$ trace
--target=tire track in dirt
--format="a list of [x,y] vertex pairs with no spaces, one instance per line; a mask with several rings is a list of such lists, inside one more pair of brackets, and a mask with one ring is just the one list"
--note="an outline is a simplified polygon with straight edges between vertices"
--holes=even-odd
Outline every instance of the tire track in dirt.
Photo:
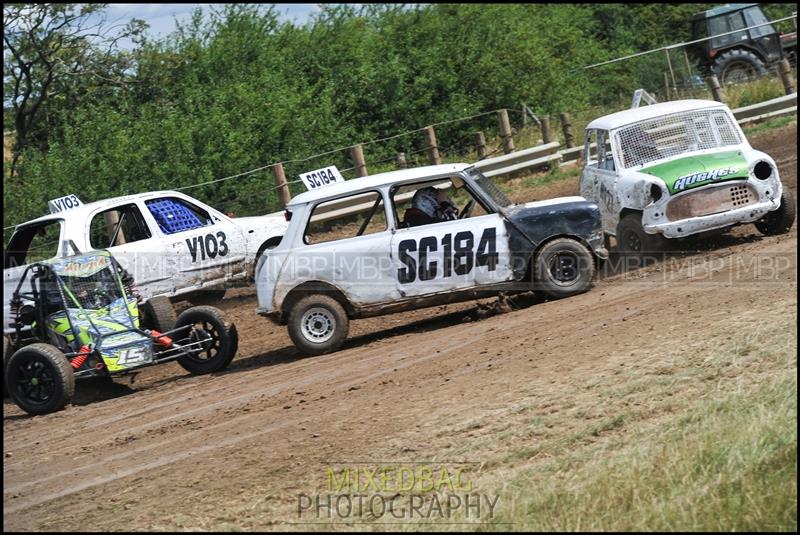
[[[590,377],[614,358],[632,361],[646,350],[704,334],[705,324],[722,325],[730,315],[777,314],[775,292],[784,297],[796,293],[796,225],[789,236],[761,238],[749,226],[720,239],[720,249],[683,256],[646,268],[601,279],[590,293],[559,301],[539,303],[502,315],[475,322],[475,303],[423,310],[403,315],[353,322],[353,337],[340,353],[299,359],[284,330],[255,315],[254,297],[226,299],[222,305],[240,328],[243,343],[230,371],[213,376],[190,377],[176,363],[144,371],[135,392],[40,417],[20,417],[17,408],[4,403],[4,518],[9,529],[120,529],[178,529],[177,513],[198,519],[194,527],[214,526],[215,510],[234,508],[268,489],[277,496],[267,509],[285,507],[292,492],[304,488],[309,469],[326,461],[361,458],[431,458],[451,443],[450,431],[473,418],[489,416],[522,399],[536,399],[540,392]],[[768,148],[790,164],[781,170],[783,180],[796,193],[796,126],[792,145]],[[790,260],[766,280],[738,264],[767,257],[784,257]],[[119,507],[121,498],[134,500],[132,508]],[[269,527],[263,519],[243,527]]]

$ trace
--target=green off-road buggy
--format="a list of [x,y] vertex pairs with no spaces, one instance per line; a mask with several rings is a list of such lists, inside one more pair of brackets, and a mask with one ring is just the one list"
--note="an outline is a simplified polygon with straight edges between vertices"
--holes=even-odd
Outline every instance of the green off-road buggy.
[[4,357],[6,391],[16,404],[30,414],[44,414],[60,410],[72,400],[76,378],[107,377],[130,373],[136,369],[177,359],[179,365],[195,375],[220,371],[227,367],[237,351],[238,337],[235,325],[227,324],[222,312],[210,306],[193,307],[179,314],[174,329],[162,333],[141,325],[139,304],[130,280],[111,254],[104,250],[88,253],[31,264],[25,271],[12,296],[13,334],[7,337],[7,353]]

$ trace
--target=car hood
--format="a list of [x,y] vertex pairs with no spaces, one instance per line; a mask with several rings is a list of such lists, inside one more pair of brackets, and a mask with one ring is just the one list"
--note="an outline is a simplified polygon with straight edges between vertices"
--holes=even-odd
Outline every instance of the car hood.
[[285,219],[283,212],[278,212],[259,216],[237,217],[232,220],[240,227],[248,229],[259,229],[268,224],[274,228],[286,228],[288,224]]
[[749,175],[749,164],[740,150],[689,156],[641,169],[639,172],[659,178],[664,182],[671,194],[725,180],[746,179]]

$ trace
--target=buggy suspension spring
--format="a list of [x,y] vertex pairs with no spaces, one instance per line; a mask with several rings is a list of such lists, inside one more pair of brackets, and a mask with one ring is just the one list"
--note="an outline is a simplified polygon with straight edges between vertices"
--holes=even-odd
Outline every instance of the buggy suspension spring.
[[77,369],[81,367],[89,356],[91,352],[90,348],[87,346],[82,346],[77,356],[72,359],[70,363],[73,369]]

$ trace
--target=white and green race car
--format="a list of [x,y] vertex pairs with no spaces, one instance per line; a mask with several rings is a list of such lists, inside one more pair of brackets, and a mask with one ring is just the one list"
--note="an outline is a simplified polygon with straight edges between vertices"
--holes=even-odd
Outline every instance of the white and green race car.
[[795,203],[789,192],[784,190],[775,161],[770,156],[751,147],[729,108],[719,102],[702,100],[685,100],[649,105],[612,114],[594,120],[587,126],[584,151],[584,166],[580,181],[580,195],[597,203],[600,208],[604,233],[616,238],[620,253],[641,254],[659,251],[671,239],[726,229],[738,224],[753,223],[760,232],[769,235],[789,232],[795,218]]

